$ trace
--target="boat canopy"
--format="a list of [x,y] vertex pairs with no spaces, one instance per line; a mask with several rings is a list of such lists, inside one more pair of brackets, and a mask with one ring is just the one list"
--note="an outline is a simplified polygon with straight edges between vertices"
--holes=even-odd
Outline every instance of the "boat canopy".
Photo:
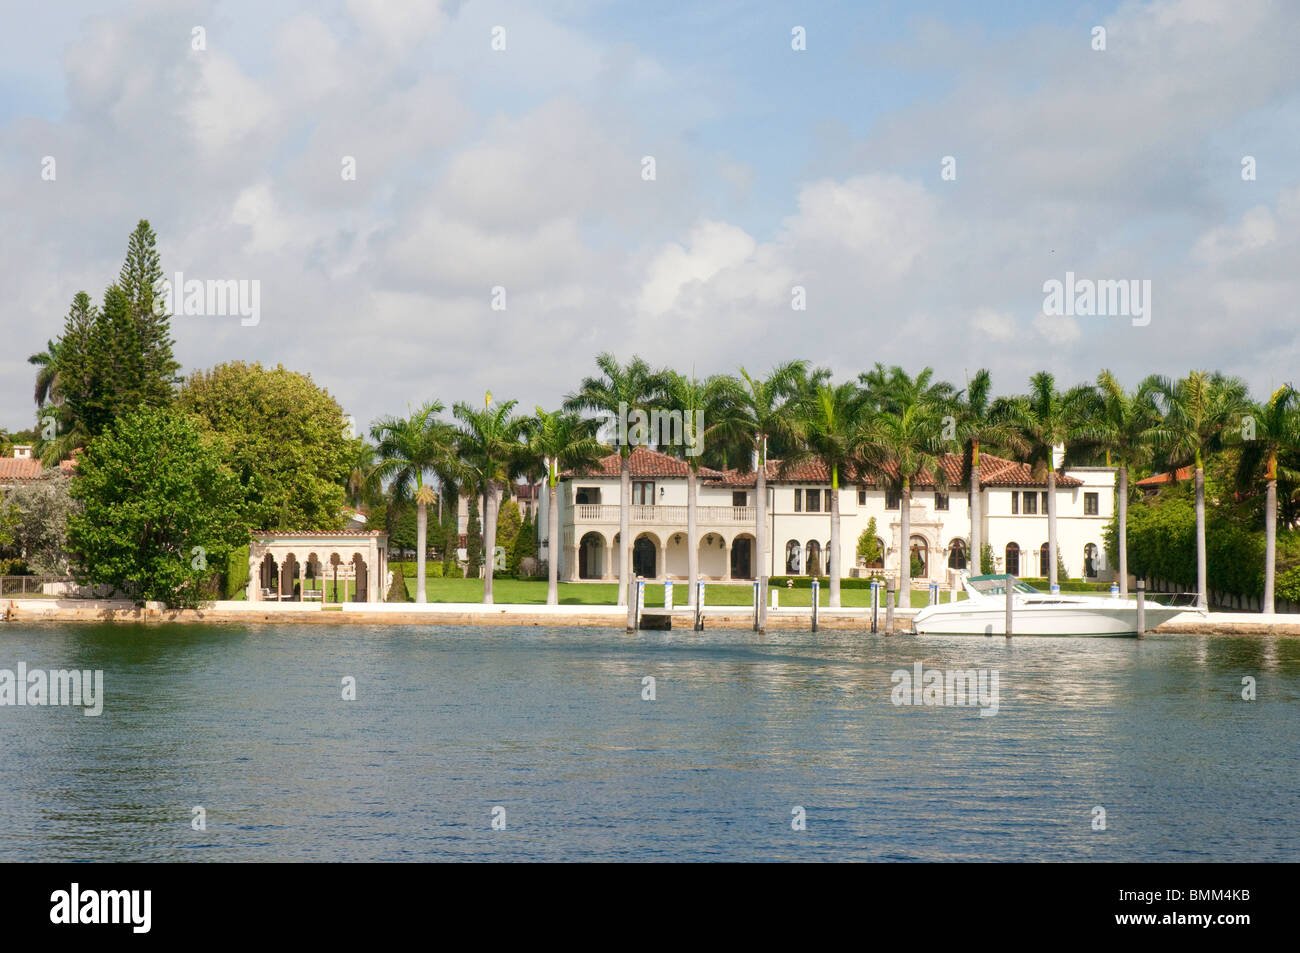
[[1015,579],[1012,591],[1028,594],[1041,594],[1043,593],[1019,579],[1003,574],[983,575],[966,577],[967,586],[982,595],[992,596],[1005,594],[1008,577]]

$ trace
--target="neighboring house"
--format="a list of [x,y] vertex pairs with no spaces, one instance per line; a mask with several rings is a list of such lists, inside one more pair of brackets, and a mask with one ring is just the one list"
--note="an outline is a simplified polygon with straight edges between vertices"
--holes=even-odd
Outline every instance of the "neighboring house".
[[70,475],[76,467],[73,460],[61,461],[57,468],[44,468],[39,459],[33,457],[30,446],[14,445],[12,457],[0,458],[0,491],[12,486],[27,484],[55,475]]
[[[561,540],[543,542],[543,552],[559,550],[560,576],[566,580],[615,580],[619,577],[620,456],[611,453],[588,475],[565,474],[558,490]],[[639,446],[631,453],[633,572],[649,579],[685,579],[687,570],[687,465],[682,460]],[[983,454],[980,487],[984,539],[992,548],[997,570],[1030,577],[1047,575],[1046,483],[1034,479],[1030,465]],[[766,556],[768,575],[826,575],[830,544],[830,489],[828,474],[819,463],[800,464],[781,475],[779,460],[768,461],[768,534],[772,551]],[[698,479],[697,540],[700,574],[711,581],[749,580],[756,576],[760,558],[755,545],[755,474],[701,468]],[[928,475],[916,480],[913,489],[908,550],[918,555],[922,568],[916,582],[948,581],[946,570],[969,568],[969,498],[961,480],[961,457],[950,453],[940,461],[948,480],[948,492],[939,492]],[[1108,580],[1113,573],[1105,563],[1102,534],[1114,511],[1115,470],[1102,467],[1067,467],[1057,473],[1058,546],[1068,576]],[[839,489],[842,576],[867,574],[856,558],[858,539],[874,516],[886,575],[898,575],[902,550],[900,500],[870,479],[847,478]],[[539,529],[544,538],[548,524],[546,496],[542,496]]]
[[1148,495],[1154,495],[1162,488],[1178,482],[1183,482],[1191,479],[1194,475],[1194,468],[1190,466],[1177,468],[1174,474],[1166,472],[1158,473],[1135,482],[1136,487]]

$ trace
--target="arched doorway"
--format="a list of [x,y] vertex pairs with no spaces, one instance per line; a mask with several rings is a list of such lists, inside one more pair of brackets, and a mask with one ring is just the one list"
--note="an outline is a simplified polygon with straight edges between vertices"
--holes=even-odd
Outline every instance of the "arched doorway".
[[635,539],[633,547],[632,570],[634,576],[640,576],[646,578],[654,578],[657,574],[657,545],[648,537],[643,535]]
[[1090,543],[1085,545],[1084,550],[1084,572],[1085,578],[1094,579],[1097,577],[1099,570],[1099,551],[1096,544]]
[[297,580],[299,573],[299,566],[295,553],[288,553],[281,564],[279,591],[281,600],[290,601],[301,601],[301,594],[298,589]]
[[806,545],[805,573],[810,576],[818,576],[822,575],[821,568],[821,547],[819,542],[815,540],[809,540]]
[[956,538],[951,541],[948,548],[948,558],[947,565],[949,569],[958,570],[965,570],[968,565],[967,545],[964,539]]
[[599,533],[593,532],[587,532],[581,539],[578,549],[578,578],[583,579],[603,579],[605,541]]
[[919,536],[911,536],[910,543],[911,566],[914,578],[928,578],[928,545],[925,539]]
[[752,536],[742,535],[735,538],[732,543],[731,550],[731,578],[736,579],[754,579],[753,564],[754,540]]
[[355,589],[352,601],[363,602],[368,601],[368,577],[367,566],[360,553],[353,555],[352,563],[353,573],[355,580]]
[[1045,541],[1040,548],[1039,557],[1040,578],[1048,578],[1050,574],[1050,545]]
[[1007,545],[1005,552],[1005,570],[1007,574],[1012,575],[1019,576],[1020,572],[1020,549],[1017,543],[1012,542]]
[[785,561],[785,570],[787,575],[797,575],[802,573],[802,548],[800,542],[792,539],[787,542],[785,549],[786,556]]
[[268,553],[262,560],[259,570],[259,587],[266,598],[278,598],[279,586],[279,571],[273,557]]

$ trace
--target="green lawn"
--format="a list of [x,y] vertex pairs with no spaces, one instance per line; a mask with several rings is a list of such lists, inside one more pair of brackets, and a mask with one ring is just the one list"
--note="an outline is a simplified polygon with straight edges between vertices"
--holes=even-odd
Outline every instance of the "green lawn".
[[[451,579],[438,577],[426,579],[426,595],[429,602],[482,602],[483,583],[482,579]],[[617,583],[559,583],[559,602],[565,605],[612,605],[617,603]],[[494,579],[494,602],[521,604],[546,604],[547,583],[543,580]],[[706,586],[705,606],[752,606],[752,584],[731,584],[711,583]],[[811,589],[784,589],[780,590],[780,606],[808,608],[811,604]],[[842,589],[843,607],[870,607],[870,589]],[[664,604],[664,584],[646,584],[645,600],[646,607],[662,608]],[[674,606],[687,605],[687,588],[684,583],[674,584]],[[928,591],[912,591],[912,606],[920,608],[928,604]],[[823,583],[818,604],[827,607],[829,600],[828,586]],[[407,578],[408,593],[414,598],[415,578]]]

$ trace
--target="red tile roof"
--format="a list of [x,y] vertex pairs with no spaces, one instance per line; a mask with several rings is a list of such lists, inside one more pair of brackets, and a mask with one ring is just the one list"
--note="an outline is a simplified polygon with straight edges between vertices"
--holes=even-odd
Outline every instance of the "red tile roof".
[[39,480],[44,474],[44,469],[38,459],[32,458],[24,458],[6,457],[0,459],[0,481],[31,480]]
[[1175,475],[1167,472],[1152,475],[1136,482],[1137,487],[1156,487],[1169,484],[1176,481],[1180,482],[1192,478],[1194,469],[1190,466],[1177,468]]
[[[986,454],[981,455],[981,486],[1046,486],[1045,479],[1035,479],[1030,465]],[[781,474],[781,460],[769,459],[767,466],[768,483],[829,483],[830,477],[828,469],[818,461],[806,461],[794,464]],[[939,458],[939,464],[945,474],[949,486],[962,486],[962,455],[950,453]],[[741,486],[754,486],[756,482],[755,473],[729,470],[723,474],[723,482],[728,485]],[[841,484],[849,485],[876,486],[878,481],[871,474],[841,474]],[[917,488],[934,486],[933,474],[923,470],[912,483]],[[1058,472],[1057,483],[1059,487],[1082,486],[1082,480]]]
[[[629,456],[629,468],[633,480],[648,477],[686,477],[689,467],[685,460],[642,446],[635,446]],[[593,468],[579,476],[618,477],[621,472],[620,454],[614,453],[599,460]],[[702,466],[699,470],[700,478],[708,480],[721,480],[725,476],[721,472]],[[562,474],[566,479],[575,476],[570,470]]]

